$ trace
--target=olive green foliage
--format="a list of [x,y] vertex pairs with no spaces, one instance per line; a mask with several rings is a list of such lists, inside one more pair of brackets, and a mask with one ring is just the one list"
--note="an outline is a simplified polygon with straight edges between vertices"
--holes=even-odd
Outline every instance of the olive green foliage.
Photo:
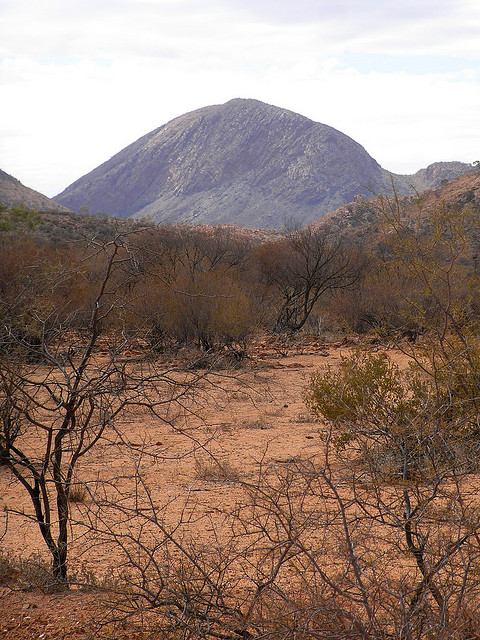
[[390,451],[398,460],[397,475],[403,471],[403,454],[408,441],[410,449],[408,456],[412,465],[419,460],[414,459],[422,456],[422,449],[430,444],[431,430],[427,426],[431,421],[431,413],[436,411],[428,402],[430,390],[425,382],[420,379],[419,374],[411,370],[404,372],[386,356],[360,351],[343,357],[337,370],[329,367],[312,375],[305,391],[306,404],[315,416],[333,426],[333,441],[342,448],[348,443],[357,445],[363,457],[367,449],[379,453]]
[[[297,329],[330,287],[352,287],[358,280],[358,263],[349,251],[324,252],[332,246],[317,237],[317,259],[330,255],[335,266],[302,290],[301,282],[312,256],[301,247],[270,244],[266,253],[224,231],[177,228],[147,229],[77,245],[70,251],[37,242],[23,234],[5,233],[0,258],[1,319],[0,352],[0,462],[26,489],[42,535],[51,554],[54,583],[68,584],[72,511],[86,514],[85,522],[101,540],[115,544],[125,588],[113,591],[111,611],[117,622],[133,615],[154,626],[151,634],[194,639],[337,638],[384,640],[463,640],[476,637],[480,596],[480,516],[476,478],[480,456],[479,412],[480,352],[475,306],[478,301],[474,219],[440,208],[420,231],[386,215],[390,230],[380,269],[369,272],[371,286],[389,293],[392,305],[382,321],[425,329],[421,343],[400,343],[399,365],[384,351],[355,350],[346,353],[337,367],[327,367],[312,375],[305,390],[306,404],[320,422],[325,441],[312,440],[307,457],[261,461],[258,474],[239,474],[211,455],[212,465],[196,464],[200,478],[235,481],[242,494],[234,508],[226,504],[222,529],[215,530],[212,512],[188,493],[182,510],[171,496],[151,495],[136,453],[133,494],[124,494],[111,477],[108,490],[89,491],[77,473],[82,459],[101,440],[126,444],[116,419],[149,408],[153,419],[160,418],[176,398],[182,411],[195,403],[207,377],[187,372],[188,396],[175,368],[173,377],[162,369],[162,358],[147,357],[126,363],[125,352],[166,342],[195,343],[208,352],[248,338],[263,318]],[[33,433],[44,436],[45,447],[31,446]],[[0,559],[0,573],[10,580],[11,566]],[[112,527],[114,510],[128,527]],[[197,531],[214,531],[207,545]],[[179,520],[169,524],[170,504]],[[397,275],[394,286],[387,276],[391,267]],[[273,314],[262,314],[268,300]],[[401,305],[394,300],[398,283]],[[22,502],[16,515],[26,515]],[[273,247],[286,249],[276,257]],[[291,265],[303,267],[294,275]],[[296,239],[312,240],[307,233]]]
[[42,219],[38,211],[29,209],[21,205],[13,207],[9,209],[4,205],[0,205],[0,233],[11,232],[32,231],[42,224]]
[[[358,564],[358,575],[365,584],[371,579],[371,587],[364,592],[367,603],[372,588],[384,593],[371,600],[387,602],[393,592],[397,603],[393,619],[396,632],[386,637],[405,638],[455,638],[475,637],[466,632],[464,612],[478,610],[479,587],[478,572],[472,568],[479,558],[479,516],[477,478],[471,474],[479,472],[480,434],[478,428],[478,349],[470,349],[468,357],[460,347],[449,361],[438,359],[435,350],[415,355],[407,368],[397,366],[383,353],[355,352],[343,358],[338,369],[328,368],[313,374],[305,391],[305,399],[310,409],[323,423],[327,439],[326,478],[347,493],[343,514],[350,512],[352,539]],[[393,590],[387,586],[389,572],[400,578]],[[368,562],[377,549],[380,557],[373,563]],[[331,443],[335,448],[335,457],[328,452]]]
[[388,295],[398,297],[397,320],[401,319],[400,330],[417,328],[424,336],[418,343],[399,341],[398,345],[409,363],[400,368],[383,353],[355,352],[343,358],[338,369],[327,369],[313,375],[306,391],[307,403],[316,416],[330,424],[335,442],[355,444],[371,468],[388,452],[397,460],[395,473],[404,480],[421,471],[427,478],[440,472],[477,469],[480,444],[478,421],[480,405],[480,349],[477,299],[480,282],[474,258],[477,253],[479,225],[477,216],[467,209],[450,208],[441,203],[431,211],[425,212],[415,224],[400,218],[397,201],[383,200],[382,211],[388,235],[388,248],[385,252],[384,284],[390,272],[397,275],[390,283],[403,284],[396,292],[390,285]]
[[318,371],[311,376],[306,395],[306,401],[309,408],[317,417],[336,422],[341,425],[358,419],[365,420],[376,411],[380,413],[380,420],[386,425],[393,411],[401,423],[412,411],[412,398],[407,394],[414,379],[406,375],[387,357],[366,351],[360,351],[348,356],[343,356],[338,371],[329,366],[323,371]]
[[[480,454],[480,434],[478,429],[479,381],[479,369],[472,370],[472,362],[464,361],[459,354],[454,366],[450,361],[450,368],[436,360],[420,359],[411,362],[406,369],[401,369],[384,354],[359,351],[343,357],[338,368],[328,367],[313,374],[305,391],[305,400],[309,409],[330,428],[333,442],[342,447],[351,444],[369,466],[379,472],[391,473],[404,480],[420,472],[427,478],[443,469],[476,469],[479,463],[472,454]],[[475,351],[475,365],[480,362]],[[387,461],[385,468],[380,465]]]

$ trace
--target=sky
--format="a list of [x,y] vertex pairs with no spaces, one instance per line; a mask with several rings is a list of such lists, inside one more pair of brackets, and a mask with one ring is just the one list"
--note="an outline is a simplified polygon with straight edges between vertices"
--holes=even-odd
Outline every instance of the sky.
[[480,159],[480,0],[0,0],[0,168],[29,186],[51,197],[143,135],[188,111],[237,98],[253,98],[291,110],[338,129],[360,143],[385,169],[398,173],[413,173],[433,162],[457,160],[470,163]]

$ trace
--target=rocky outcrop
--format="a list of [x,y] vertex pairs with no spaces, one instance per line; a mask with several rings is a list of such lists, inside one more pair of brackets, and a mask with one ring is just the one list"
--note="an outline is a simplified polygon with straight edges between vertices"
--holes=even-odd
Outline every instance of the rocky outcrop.
[[473,170],[473,166],[462,162],[455,161],[451,162],[437,162],[430,165],[426,168],[420,170],[411,176],[400,176],[404,184],[411,184],[419,192],[429,189],[433,189],[441,185],[446,182],[470,172]]
[[[369,197],[372,189],[377,191],[390,186],[390,176],[358,143],[335,129],[292,112],[254,100],[236,99],[221,105],[206,107],[184,115],[144,136],[74,183],[54,199],[74,211],[87,206],[90,212],[102,212],[121,217],[149,218],[160,223],[229,224],[259,228],[279,228],[287,221],[296,220],[304,224],[316,220],[359,195]],[[412,189],[407,176],[398,176],[398,187],[403,193]]]

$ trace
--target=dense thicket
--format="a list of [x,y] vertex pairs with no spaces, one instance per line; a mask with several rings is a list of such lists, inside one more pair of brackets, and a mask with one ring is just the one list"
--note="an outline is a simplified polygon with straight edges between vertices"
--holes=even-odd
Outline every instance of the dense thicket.
[[[318,335],[348,331],[360,333],[373,332],[383,338],[403,336],[412,339],[442,324],[443,316],[439,311],[447,290],[455,300],[460,322],[474,322],[479,304],[477,280],[480,236],[476,214],[466,209],[456,209],[440,203],[430,213],[422,212],[420,225],[404,220],[397,201],[378,199],[375,232],[369,244],[363,230],[361,248],[353,236],[348,242],[339,236],[309,229],[297,230],[271,241],[258,242],[253,234],[245,235],[225,227],[140,227],[87,216],[73,243],[47,235],[38,214],[20,208],[0,214],[1,263],[0,276],[2,327],[13,336],[16,322],[18,340],[38,342],[47,336],[51,323],[60,322],[64,329],[80,329],[91,311],[92,289],[102,270],[103,256],[97,252],[92,259],[91,242],[106,242],[123,235],[121,256],[108,285],[121,302],[101,327],[139,333],[156,350],[189,344],[208,351],[226,347],[244,348],[249,336],[259,330],[290,334],[301,331]],[[414,263],[428,254],[432,272],[431,281],[419,282]]]
[[296,332],[316,323],[323,302],[336,292],[351,289],[357,285],[365,267],[365,260],[358,250],[318,232],[300,230],[263,245],[223,228],[198,228],[168,227],[113,230],[86,240],[59,244],[17,226],[7,226],[2,236],[1,280],[4,327],[13,341],[32,343],[47,339],[50,326],[56,323],[65,330],[81,329],[89,316],[94,298],[92,294],[107,258],[105,253],[91,251],[95,243],[108,243],[115,234],[123,238],[114,272],[110,275],[106,294],[117,297],[115,308],[101,328],[136,333],[157,350],[189,344],[210,352],[225,347],[244,348],[246,341],[255,331]]

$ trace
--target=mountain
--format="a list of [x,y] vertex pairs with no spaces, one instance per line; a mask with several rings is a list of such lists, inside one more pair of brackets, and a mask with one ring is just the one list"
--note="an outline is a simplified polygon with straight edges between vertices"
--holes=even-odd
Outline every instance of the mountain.
[[69,210],[66,207],[34,190],[25,186],[18,180],[12,176],[0,170],[0,204],[9,208],[13,206],[22,205],[28,208],[46,211],[60,211],[65,212]]
[[[82,207],[120,217],[148,217],[160,223],[229,224],[260,228],[278,228],[291,219],[307,224],[360,195],[369,197],[372,188],[376,191],[390,187],[391,176],[355,141],[331,127],[287,110],[249,99],[234,99],[225,104],[206,107],[183,115],[147,134],[71,185],[54,199],[75,212]],[[395,180],[400,193],[413,192],[416,182],[433,186],[433,181],[452,177],[452,172],[472,170],[472,166],[459,163],[442,163],[443,171],[428,169],[413,176],[396,176]]]

